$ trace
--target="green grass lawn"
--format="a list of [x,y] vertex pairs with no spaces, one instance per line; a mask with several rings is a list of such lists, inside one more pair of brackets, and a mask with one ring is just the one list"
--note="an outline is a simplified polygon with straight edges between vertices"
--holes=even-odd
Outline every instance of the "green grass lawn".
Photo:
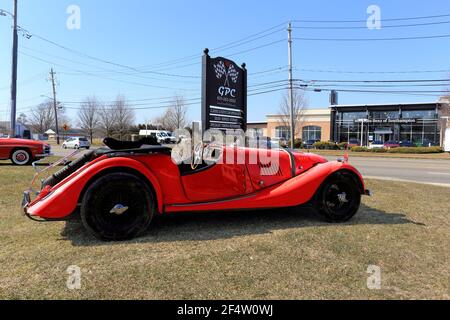
[[[182,214],[158,218],[144,237],[123,243],[104,243],[91,238],[78,221],[39,224],[28,220],[19,213],[21,195],[32,175],[32,169],[14,167],[5,162],[0,162],[0,298],[5,299],[94,299],[205,299],[308,299],[312,298],[389,299],[450,299],[449,271],[450,215],[449,188],[394,182],[368,181],[368,187],[375,192],[374,198],[365,198],[360,213],[350,222],[341,225],[321,223],[310,210],[278,210],[246,213]],[[366,287],[367,267],[372,264],[381,267],[382,285],[381,290],[370,290]],[[67,266],[78,265],[82,271],[82,290],[67,290]]]

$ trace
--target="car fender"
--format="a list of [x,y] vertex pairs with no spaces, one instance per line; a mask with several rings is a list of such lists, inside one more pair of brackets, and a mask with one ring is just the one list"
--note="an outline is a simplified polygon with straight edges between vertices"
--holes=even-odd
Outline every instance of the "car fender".
[[98,161],[89,166],[89,164],[65,179],[51,190],[50,194],[41,200],[33,204],[27,209],[27,213],[33,216],[40,217],[46,219],[62,219],[71,215],[75,210],[80,200],[81,195],[96,178],[103,173],[110,172],[116,172],[122,169],[132,170],[147,178],[153,189],[157,200],[158,207],[158,211],[162,212],[164,206],[161,187],[156,177],[149,168],[142,163],[135,159],[120,157],[114,157]]

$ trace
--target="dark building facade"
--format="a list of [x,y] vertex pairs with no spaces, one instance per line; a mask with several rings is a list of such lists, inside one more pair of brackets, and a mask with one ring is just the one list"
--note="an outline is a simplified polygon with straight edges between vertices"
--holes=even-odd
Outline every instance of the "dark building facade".
[[366,146],[375,141],[387,142],[388,141],[409,141],[416,145],[440,145],[439,111],[441,107],[441,103],[406,103],[403,104],[361,105],[337,105],[331,106],[331,140],[338,142],[347,142],[351,140],[357,140],[359,144]]

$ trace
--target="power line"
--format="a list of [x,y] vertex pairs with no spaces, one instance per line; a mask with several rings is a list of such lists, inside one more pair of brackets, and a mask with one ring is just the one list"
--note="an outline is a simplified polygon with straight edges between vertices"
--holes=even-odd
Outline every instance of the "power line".
[[74,69],[71,68],[64,65],[58,64],[26,53],[21,51],[19,51],[20,54],[45,63],[56,66],[60,66],[69,70],[75,71],[75,72],[93,77],[95,77],[112,81],[131,84],[141,86],[162,89],[178,90],[183,91],[200,91],[196,89],[177,88],[162,86],[151,85],[146,83],[142,83],[134,82],[123,80],[105,77],[92,73],[80,70]]
[[[450,17],[450,14],[443,14],[441,15],[417,16],[415,17],[406,17],[396,18],[382,19],[382,21],[402,21],[415,20],[430,19],[435,18]],[[292,22],[296,22],[317,23],[358,23],[362,22],[364,23],[368,21],[366,20],[292,20]]]
[[[221,50],[225,50],[230,46],[232,46],[240,42],[245,41],[252,38],[256,36],[256,37],[280,27],[284,25],[287,22],[283,22],[283,23],[278,24],[262,31],[256,33],[245,37],[235,41],[216,47],[209,51],[213,52]],[[196,55],[192,55],[182,58],[180,58],[153,65],[140,67],[142,68],[151,67],[158,67],[175,64],[181,63],[192,60],[201,58],[201,55],[195,54]]]
[[[356,29],[367,29],[367,26],[342,26],[344,27],[338,26],[295,26],[292,28],[299,29],[307,29],[328,30],[337,30]],[[420,23],[413,24],[391,25],[382,25],[382,29],[389,28],[415,27],[421,26],[440,25],[445,24],[449,24],[450,22],[450,21],[442,21],[438,22]]]
[[314,82],[329,82],[350,83],[405,83],[403,82],[410,83],[431,82],[450,82],[450,79],[446,78],[448,79],[405,79],[383,80],[341,80],[319,79],[307,79],[309,80],[301,79],[295,79],[294,81],[309,83]]
[[294,68],[294,70],[305,72],[328,73],[354,74],[403,74],[436,73],[440,73],[449,72],[450,74],[450,68],[447,70],[442,69],[434,70],[418,70],[396,71],[355,71],[341,70],[319,69]]
[[395,41],[410,40],[433,39],[446,38],[450,37],[450,34],[447,34],[443,35],[434,35],[426,36],[404,37],[382,38],[317,38],[299,37],[293,38],[294,40],[313,41],[327,41],[344,42],[348,42],[371,41]]

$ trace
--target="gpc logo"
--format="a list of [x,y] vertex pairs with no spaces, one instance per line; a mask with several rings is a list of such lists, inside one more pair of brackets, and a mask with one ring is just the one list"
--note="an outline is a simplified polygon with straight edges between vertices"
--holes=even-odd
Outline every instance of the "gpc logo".
[[219,87],[218,92],[219,96],[225,97],[229,96],[235,99],[236,95],[236,89],[230,88],[230,79],[235,85],[239,77],[239,73],[231,62],[226,60],[225,62],[221,61],[213,66],[214,68],[217,79],[221,79],[225,76],[225,81],[223,86]]
[[228,87],[222,86],[218,88],[218,91],[219,95],[223,97],[230,96],[233,98],[236,98],[236,89],[232,89]]

